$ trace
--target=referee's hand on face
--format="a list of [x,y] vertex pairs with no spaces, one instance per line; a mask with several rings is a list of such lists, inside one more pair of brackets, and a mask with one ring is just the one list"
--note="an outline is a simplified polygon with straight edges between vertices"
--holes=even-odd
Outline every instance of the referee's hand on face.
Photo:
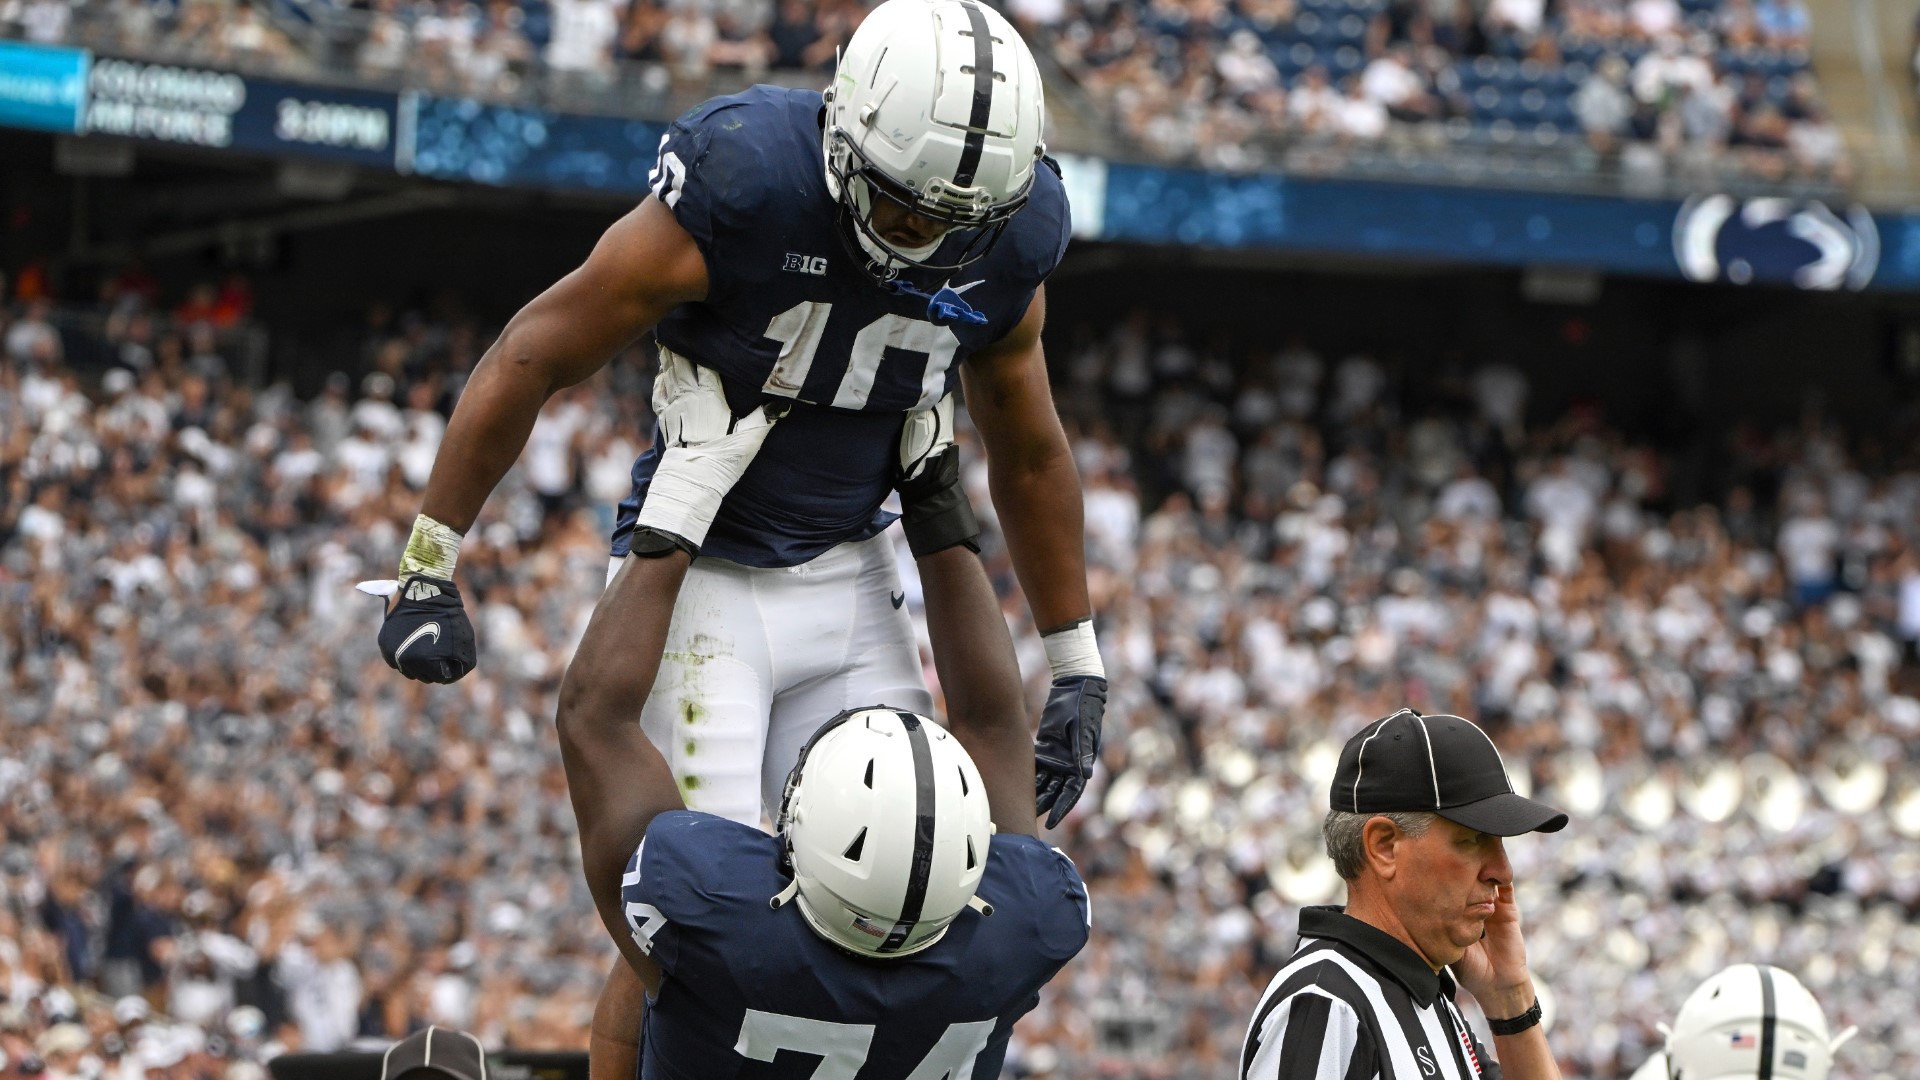
[[1508,882],[1497,887],[1493,914],[1486,921],[1483,939],[1468,946],[1462,957],[1450,966],[1457,983],[1472,994],[1487,1016],[1498,1018],[1518,1016],[1530,1008],[1535,998],[1522,932],[1522,923],[1512,884]]

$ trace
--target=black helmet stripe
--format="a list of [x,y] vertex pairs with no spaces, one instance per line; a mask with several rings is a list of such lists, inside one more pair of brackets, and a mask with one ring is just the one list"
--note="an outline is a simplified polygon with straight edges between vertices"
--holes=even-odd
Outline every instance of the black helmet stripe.
[[967,14],[974,43],[973,92],[968,128],[960,160],[953,181],[956,186],[969,187],[973,185],[984,147],[984,137],[989,123],[993,92],[993,41],[990,28],[978,4],[971,0],[963,0],[962,4]]
[[898,950],[920,920],[930,879],[935,835],[935,779],[928,737],[918,717],[910,712],[898,711],[899,716],[910,738],[916,781],[916,828],[912,864],[900,915],[892,930],[876,951],[885,954]]
[[1773,1075],[1777,1025],[1775,989],[1770,965],[1756,965],[1760,977],[1762,1004],[1762,1024],[1760,1040],[1757,1080],[1772,1080]]

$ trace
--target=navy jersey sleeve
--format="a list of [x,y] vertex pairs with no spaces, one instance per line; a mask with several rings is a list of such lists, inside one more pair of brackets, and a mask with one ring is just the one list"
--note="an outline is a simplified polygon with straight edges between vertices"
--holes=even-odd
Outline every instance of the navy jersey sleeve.
[[713,853],[738,841],[732,833],[748,827],[711,815],[688,811],[673,811],[656,816],[627,866],[622,882],[622,904],[629,931],[641,951],[651,957],[666,975],[673,975],[684,935],[699,932],[714,919],[721,902],[707,884],[701,868],[711,865]]
[[989,871],[980,888],[980,896],[996,906],[996,914],[1028,909],[1032,921],[1030,946],[1052,966],[1047,977],[1084,948],[1091,931],[1091,907],[1086,885],[1066,855],[1033,836],[996,836],[992,842]]
[[1050,163],[1044,162],[1037,166],[1029,202],[1015,217],[1010,227],[1011,235],[1001,240],[1014,248],[1014,267],[1020,279],[1033,284],[1006,311],[1005,320],[995,319],[995,340],[1011,332],[1025,314],[1039,286],[1057,267],[1064,257],[1071,235],[1071,213],[1063,182]]
[[1040,273],[1043,278],[1051,274],[1063,259],[1072,235],[1071,209],[1063,181],[1051,159],[1044,159],[1036,174],[1036,186],[1054,193],[1046,200],[1048,228],[1043,235],[1051,242],[1041,247]]
[[730,264],[755,229],[768,226],[762,211],[770,190],[770,162],[764,160],[770,140],[756,129],[778,121],[782,113],[749,94],[709,100],[673,121],[662,139],[655,167],[649,176],[650,189],[673,213],[679,224],[693,237],[707,264],[711,286],[721,285]]

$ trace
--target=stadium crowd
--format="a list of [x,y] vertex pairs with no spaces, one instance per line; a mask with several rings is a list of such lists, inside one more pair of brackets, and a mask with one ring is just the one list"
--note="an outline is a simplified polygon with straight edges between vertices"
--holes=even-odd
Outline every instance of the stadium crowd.
[[[1809,17],[1803,0],[1496,0],[1485,4],[1430,0],[1008,0],[1009,15],[1080,84],[1093,108],[1151,155],[1235,171],[1277,165],[1314,169],[1345,159],[1341,151],[1383,142],[1432,153],[1454,142],[1556,151],[1569,167],[1615,169],[1631,179],[1705,182],[1735,174],[1773,183],[1847,184],[1852,164],[1808,65]],[[620,110],[677,86],[705,88],[717,70],[731,83],[755,81],[774,71],[821,78],[868,5],[856,0],[333,0],[297,5],[230,0],[0,0],[0,34],[210,63],[259,63],[296,73],[321,69],[500,100],[523,100],[556,91],[586,94]]]
[[748,83],[773,70],[825,74],[866,8],[859,0],[355,0],[279,6],[263,0],[3,0],[0,4],[0,34],[45,43],[78,43],[118,53],[200,63],[254,65],[294,74],[350,74],[377,84],[396,83],[513,102],[553,89],[602,96],[607,107],[626,109],[615,91],[636,86],[661,92],[677,82],[703,88],[710,73],[719,68]]
[[1736,168],[1766,179],[1846,183],[1850,170],[1839,132],[1827,114],[1806,61],[1810,19],[1802,0],[1497,0],[1480,5],[1444,0],[1215,0],[1185,5],[1158,0],[1011,0],[1035,39],[1053,41],[1057,58],[1135,139],[1165,155],[1234,170],[1272,164],[1284,150],[1395,141],[1412,147],[1481,134],[1505,146],[1567,146],[1583,141],[1598,159],[1636,174],[1703,178]]
[[[1404,703],[1481,718],[1503,743],[1516,780],[1575,811],[1567,834],[1513,844],[1536,970],[1563,1017],[1553,1036],[1571,1075],[1626,1076],[1694,982],[1731,961],[1765,959],[1797,971],[1839,1025],[1864,1029],[1841,1056],[1849,1077],[1911,1077],[1920,1067],[1906,974],[1920,968],[1920,700],[1920,468],[1912,426],[1850,438],[1818,421],[1775,434],[1742,428],[1722,444],[1710,498],[1683,499],[1674,456],[1616,432],[1591,408],[1538,418],[1523,373],[1490,364],[1409,401],[1391,364],[1307,347],[1232,349],[1146,314],[1057,350],[1058,397],[1073,426],[1086,494],[1091,580],[1114,687],[1103,770],[1058,836],[1096,896],[1094,940],[1017,1031],[1013,1076],[1211,1078],[1227,1075],[1255,996],[1289,948],[1297,907],[1338,897],[1316,836],[1333,755],[1347,731]],[[58,329],[37,278],[0,320],[0,1047],[23,1078],[247,1080],[277,1051],[380,1044],[431,1021],[474,1030],[491,1047],[582,1048],[608,948],[576,871],[572,819],[549,725],[559,677],[601,585],[609,513],[649,427],[644,349],[555,401],[464,547],[460,575],[482,645],[480,669],[448,689],[405,682],[383,665],[372,640],[379,606],[350,585],[389,573],[482,328],[417,312],[371,318],[366,342],[313,397],[233,381],[211,313],[170,308],[123,277],[104,298],[104,342]],[[980,467],[970,476],[1028,672],[1047,671],[994,530]]]

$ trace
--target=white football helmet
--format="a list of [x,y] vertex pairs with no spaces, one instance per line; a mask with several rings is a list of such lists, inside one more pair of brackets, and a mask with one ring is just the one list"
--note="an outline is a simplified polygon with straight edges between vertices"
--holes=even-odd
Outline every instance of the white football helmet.
[[1852,1027],[1831,1039],[1823,1009],[1792,973],[1767,965],[1739,964],[1728,967],[1702,983],[1684,1002],[1667,1037],[1666,1056],[1670,1080],[1752,1080],[1769,1076],[1778,1080],[1826,1080],[1835,1050],[1857,1031]]
[[[844,226],[870,259],[869,269],[884,280],[909,267],[948,273],[985,255],[1026,200],[1043,154],[1044,99],[1040,73],[1027,46],[1007,20],[981,0],[887,0],[870,11],[845,46],[827,91],[823,143],[828,191],[838,202]],[[885,199],[947,227],[948,233],[918,248],[899,249],[880,237],[870,222],[878,199]],[[928,261],[950,240],[953,253],[938,263]]]
[[776,828],[792,885],[773,900],[776,907],[797,892],[799,907],[812,929],[833,944],[861,956],[888,958],[909,955],[935,944],[962,910],[970,905],[991,912],[974,894],[983,875],[993,829],[981,775],[958,741],[931,720],[907,711],[878,706],[845,711],[828,722],[808,741],[788,778]]

